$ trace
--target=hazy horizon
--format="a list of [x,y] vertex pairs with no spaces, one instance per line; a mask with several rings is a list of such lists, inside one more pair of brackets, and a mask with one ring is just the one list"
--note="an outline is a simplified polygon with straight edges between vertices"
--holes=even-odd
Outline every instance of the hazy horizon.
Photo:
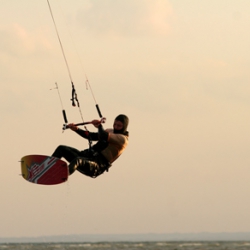
[[200,233],[182,233],[160,234],[149,233],[145,234],[88,234],[66,235],[58,235],[30,237],[2,238],[0,236],[0,243],[30,243],[61,242],[69,243],[72,242],[158,242],[163,241],[167,242],[176,241],[174,242],[183,241],[211,241],[209,242],[218,241],[250,241],[250,232],[246,232],[228,233],[224,232],[216,233],[202,232]]

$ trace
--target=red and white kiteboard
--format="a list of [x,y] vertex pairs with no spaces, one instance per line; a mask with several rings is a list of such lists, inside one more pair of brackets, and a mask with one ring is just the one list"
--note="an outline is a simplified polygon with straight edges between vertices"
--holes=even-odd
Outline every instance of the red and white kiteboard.
[[21,158],[21,170],[23,178],[28,181],[36,184],[51,185],[59,184],[67,181],[69,175],[67,163],[55,157],[48,156],[42,155],[28,155]]

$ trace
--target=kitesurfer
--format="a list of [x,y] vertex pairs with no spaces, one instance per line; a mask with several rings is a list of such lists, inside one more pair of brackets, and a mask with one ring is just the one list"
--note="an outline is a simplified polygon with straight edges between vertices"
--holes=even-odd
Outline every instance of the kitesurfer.
[[97,143],[89,148],[82,151],[71,147],[62,145],[58,146],[52,156],[59,158],[65,158],[69,163],[69,174],[72,174],[76,169],[83,174],[94,178],[100,175],[105,171],[106,171],[110,168],[112,163],[120,156],[125,149],[128,143],[129,134],[127,130],[129,120],[126,115],[120,114],[115,119],[113,125],[113,129],[108,129],[104,130],[100,120],[93,120],[91,123],[99,130],[96,133],[81,129],[73,123],[68,125],[69,128],[77,133],[77,134],[90,141],[97,141]]

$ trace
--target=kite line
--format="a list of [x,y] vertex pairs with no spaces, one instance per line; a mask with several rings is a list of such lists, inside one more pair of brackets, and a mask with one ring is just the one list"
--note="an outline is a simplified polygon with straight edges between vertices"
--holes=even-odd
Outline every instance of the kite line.
[[[81,125],[89,124],[89,122],[84,122],[84,121],[80,105],[76,91],[69,66],[65,53],[64,49],[58,30],[55,20],[52,10],[49,0],[47,0],[48,5],[51,17],[53,21],[54,26],[56,31],[57,36],[60,46],[63,56],[67,69],[71,84],[72,88],[71,96],[72,106],[78,106],[80,115],[83,122],[78,124]],[[86,75],[85,74],[86,80],[86,85],[88,89],[88,86],[90,90],[95,103],[96,108],[99,116],[101,118],[103,118],[99,107],[96,101],[93,91],[91,87],[88,79]],[[68,123],[65,110],[63,109],[63,114],[64,120],[66,124],[64,127],[67,128],[67,123]],[[57,83],[56,84],[56,88],[58,91],[62,107],[63,108],[61,97],[59,91]],[[105,122],[105,118],[100,121]]]

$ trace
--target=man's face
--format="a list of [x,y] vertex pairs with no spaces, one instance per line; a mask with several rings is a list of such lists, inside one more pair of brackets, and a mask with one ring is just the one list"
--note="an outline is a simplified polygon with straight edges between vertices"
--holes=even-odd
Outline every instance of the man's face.
[[120,121],[115,120],[113,126],[114,130],[119,131],[123,129],[123,123]]

